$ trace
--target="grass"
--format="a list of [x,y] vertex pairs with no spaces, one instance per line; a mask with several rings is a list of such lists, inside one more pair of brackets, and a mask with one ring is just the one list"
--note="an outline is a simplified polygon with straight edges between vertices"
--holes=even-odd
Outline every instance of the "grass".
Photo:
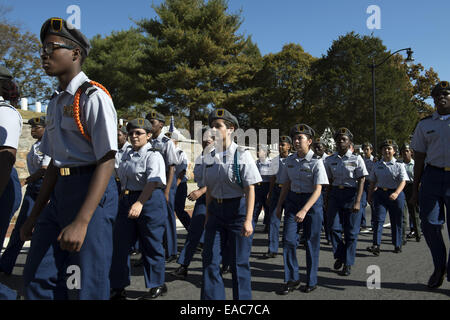
[[24,119],[29,119],[34,117],[38,117],[44,115],[46,114],[44,113],[38,113],[33,111],[27,110],[26,111],[21,109],[17,109],[21,115]]

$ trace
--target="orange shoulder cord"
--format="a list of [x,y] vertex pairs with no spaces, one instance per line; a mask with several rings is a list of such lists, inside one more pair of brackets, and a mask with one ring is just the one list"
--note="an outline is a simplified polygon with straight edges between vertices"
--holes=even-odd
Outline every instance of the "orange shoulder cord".
[[[73,111],[73,116],[76,124],[81,134],[89,141],[91,141],[91,137],[86,133],[81,122],[80,117],[80,105],[79,107],[81,92],[82,94],[82,88],[80,87],[77,91],[74,98]],[[96,86],[100,88],[112,99],[111,95],[105,87],[99,83],[94,81],[90,81],[91,84]]]

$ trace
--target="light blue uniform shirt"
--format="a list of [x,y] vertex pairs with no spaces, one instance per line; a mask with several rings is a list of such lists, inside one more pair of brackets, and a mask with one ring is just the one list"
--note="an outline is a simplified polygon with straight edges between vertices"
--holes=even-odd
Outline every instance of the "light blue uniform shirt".
[[370,181],[376,183],[376,187],[392,189],[396,189],[402,181],[408,181],[409,179],[404,166],[403,163],[398,162],[394,157],[391,161],[387,162],[381,160],[375,163],[374,167],[370,175]]
[[148,143],[135,152],[131,147],[127,149],[122,158],[118,171],[119,178],[121,182],[122,189],[126,189],[134,191],[142,191],[148,182],[157,182],[157,187],[164,188],[166,184],[166,179],[165,164],[162,155],[157,151],[152,151],[152,146]]
[[42,153],[40,149],[41,141],[36,141],[32,146],[28,154],[27,155],[27,165],[30,176],[36,172],[44,166],[48,166],[50,162],[51,158],[48,156]]
[[89,142],[81,133],[78,128],[72,115],[72,106],[74,102],[74,97],[77,90],[83,83],[90,80],[82,71],[77,76],[72,79],[66,89],[58,93],[51,99],[47,109],[46,128],[42,141],[41,148],[42,152],[50,156],[57,167],[70,167],[85,166],[95,164],[109,152],[118,150],[117,143],[117,117],[113,102],[109,96],[102,89],[95,87],[98,89],[88,97],[83,93],[80,98],[80,118],[84,129],[92,139]]
[[415,162],[414,159],[411,159],[409,163],[405,163],[404,161],[399,161],[399,162],[404,164],[409,180],[407,183],[413,183],[414,179],[414,166]]
[[259,158],[256,162],[256,165],[259,171],[262,178],[262,182],[270,182],[271,179],[274,174],[275,176],[275,172],[273,171],[272,160],[272,159],[267,158],[263,161],[259,160]]
[[431,117],[425,118],[419,122],[415,130],[411,143],[411,148],[417,152],[426,153],[425,163],[441,168],[450,167],[450,115],[444,116],[439,115],[437,112],[434,112]]
[[314,158],[314,153],[311,149],[304,158],[300,158],[296,152],[287,158],[285,165],[280,181],[281,185],[289,181],[291,182],[291,191],[299,193],[312,193],[314,190],[316,185],[326,185],[329,183],[324,165],[323,160]]
[[117,172],[121,161],[124,154],[128,149],[132,147],[130,143],[127,140],[122,147],[123,148],[119,148],[119,149],[115,156],[115,164],[114,177],[117,178],[118,178],[118,176]]
[[[234,159],[234,155],[238,147],[233,141],[229,148],[223,153],[217,153],[215,150],[205,156],[204,162],[205,161],[203,177],[204,184],[208,189],[212,197],[218,199],[227,199],[236,198],[244,196],[244,189],[237,183],[236,176],[233,169]],[[244,188],[262,181],[262,179],[251,153],[240,148],[239,153],[238,163],[240,166],[240,175]]]
[[193,171],[194,177],[194,181],[196,182],[199,189],[204,187],[204,181],[203,177],[204,167],[205,162],[204,161],[204,157],[205,156],[201,155],[197,157],[195,161],[195,165]]
[[166,172],[168,171],[170,166],[174,166],[178,164],[178,157],[177,155],[175,146],[172,140],[166,136],[162,133],[160,133],[160,134],[157,138],[153,139],[151,139],[151,143],[152,147],[156,149],[160,152],[163,157],[166,167]]
[[373,169],[375,163],[374,160],[373,162],[374,158],[371,154],[370,158],[363,157],[364,162],[368,173],[369,175],[367,178],[366,176],[366,180],[370,180],[370,175],[370,174]]
[[285,170],[286,166],[286,160],[288,159],[289,155],[285,158],[283,158],[278,155],[278,156],[273,159],[272,161],[273,171],[274,171],[276,175],[276,179],[275,182],[277,184],[281,184],[281,178],[283,170]]
[[10,147],[17,150],[22,129],[22,118],[19,112],[12,106],[4,101],[3,97],[0,96],[0,146]]
[[[188,165],[188,160],[185,152],[182,150],[178,148],[177,147],[176,151],[178,158],[178,163],[175,167],[175,177],[178,178],[178,175],[183,171],[187,171]],[[185,173],[180,183],[187,182],[187,177]]]
[[324,162],[327,174],[329,179],[332,183],[333,186],[340,186],[356,188],[357,186],[357,179],[369,175],[366,168],[365,164],[361,156],[355,155],[349,150],[341,157],[337,152],[330,156],[326,158]]

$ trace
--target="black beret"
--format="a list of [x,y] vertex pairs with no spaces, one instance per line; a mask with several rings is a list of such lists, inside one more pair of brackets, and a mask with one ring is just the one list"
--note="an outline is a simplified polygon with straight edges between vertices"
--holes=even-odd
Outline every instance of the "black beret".
[[314,137],[315,133],[315,132],[312,128],[305,124],[298,124],[291,128],[290,132],[290,136],[291,138],[294,137],[295,134],[305,134],[310,136],[311,138]]
[[46,116],[42,116],[38,117],[32,118],[28,120],[28,124],[30,124],[32,126],[46,126]]
[[84,51],[87,57],[90,50],[90,44],[88,39],[77,29],[71,24],[67,22],[61,18],[50,18],[43,24],[41,30],[40,35],[41,43],[43,43],[47,35],[54,35],[62,37],[70,40],[78,44]]
[[319,144],[326,145],[324,140],[322,138],[318,137],[314,139],[313,144]]
[[149,120],[142,118],[138,118],[128,122],[128,123],[126,127],[128,132],[134,129],[144,129],[151,132],[152,126]]
[[336,131],[336,132],[334,136],[335,141],[336,139],[339,135],[347,135],[351,141],[352,139],[353,141],[353,135],[350,131],[350,130],[344,127],[340,128]]
[[362,149],[367,148],[365,147],[369,147],[369,148],[373,149],[373,145],[369,142],[366,142],[362,144]]
[[280,139],[280,143],[285,142],[286,142],[292,145],[292,141],[291,137],[287,136],[281,136]]
[[118,131],[119,130],[125,134],[128,134],[127,127],[126,125],[120,125],[119,123],[118,127]]
[[410,145],[407,143],[403,143],[400,149],[400,151],[404,150],[405,149],[411,149]]
[[228,110],[221,108],[220,108],[213,111],[209,114],[208,121],[209,126],[211,127],[213,121],[217,119],[222,119],[230,122],[235,126],[235,130],[239,128],[239,123],[236,117],[229,112]]
[[10,80],[12,79],[12,75],[6,67],[0,65],[0,80]]
[[441,93],[443,91],[447,91],[450,95],[450,83],[447,81],[441,81],[434,87],[431,93],[431,96],[434,97]]
[[166,122],[165,120],[165,116],[162,114],[155,111],[152,111],[146,115],[146,119],[150,121],[151,120],[157,120],[161,122]]
[[395,148],[398,148],[398,146],[394,140],[390,139],[385,139],[387,140],[384,140],[380,146],[381,148],[387,146],[391,146]]

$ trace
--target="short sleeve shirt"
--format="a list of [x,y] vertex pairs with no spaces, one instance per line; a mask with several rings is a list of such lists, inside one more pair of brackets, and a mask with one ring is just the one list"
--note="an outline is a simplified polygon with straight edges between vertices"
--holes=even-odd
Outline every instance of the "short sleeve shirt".
[[166,165],[166,171],[168,171],[170,166],[174,166],[178,164],[178,157],[177,155],[175,146],[172,140],[164,135],[162,132],[157,138],[151,140],[152,147],[158,150],[162,155]]
[[388,162],[381,160],[375,163],[374,167],[370,175],[370,181],[375,183],[376,187],[392,189],[396,189],[402,181],[408,181],[409,179],[403,164],[394,159]]
[[166,177],[165,164],[161,154],[157,151],[154,151],[149,143],[148,143],[137,151],[136,151],[131,148],[128,148],[123,157],[118,169],[118,173],[121,183],[122,188],[134,191],[139,191],[143,190],[146,184],[150,182],[157,182],[158,187],[163,188],[166,184]]
[[[215,150],[205,156],[204,172],[203,175],[204,184],[208,189],[212,197],[219,199],[227,199],[241,197],[244,195],[244,190],[238,183],[236,173],[234,170],[234,154],[238,149],[238,145],[233,141],[229,148],[224,152],[219,153]],[[261,182],[262,179],[255,162],[251,154],[248,150],[243,150],[239,147],[239,158],[238,156],[239,172],[243,187],[246,187]]]
[[75,122],[72,109],[75,94],[79,87],[85,82],[89,80],[83,72],[81,72],[73,78],[65,90],[58,93],[51,99],[47,109],[46,128],[44,135],[42,139],[41,151],[50,156],[57,167],[71,167],[84,166],[94,164],[109,152],[118,150],[117,141],[117,115],[111,98],[101,89],[97,87],[95,91],[88,97],[83,93],[80,98],[80,119],[87,134],[92,138],[89,142],[81,133]]
[[299,193],[312,193],[316,185],[326,185],[329,183],[325,168],[322,159],[314,158],[314,153],[311,149],[304,158],[300,158],[296,152],[288,157],[280,181],[282,185],[289,181],[291,182],[291,191]]
[[330,156],[326,158],[325,162],[325,166],[326,170],[329,180],[332,180],[332,186],[340,186],[356,188],[357,184],[357,179],[364,177],[368,175],[365,164],[361,156],[355,155],[349,150],[348,152],[341,157],[337,152]]
[[32,146],[28,154],[27,155],[27,165],[30,176],[36,172],[44,166],[48,166],[51,160],[52,159],[48,156],[42,153],[40,149],[41,143],[41,141],[36,141]]
[[0,95],[0,146],[10,147],[17,150],[22,129],[22,118],[19,112],[12,106],[5,102]]
[[442,116],[435,112],[430,117],[422,119],[418,124],[413,135],[411,142],[412,149],[418,152],[426,153],[425,163],[434,166],[442,168],[446,167],[450,167],[450,115]]

